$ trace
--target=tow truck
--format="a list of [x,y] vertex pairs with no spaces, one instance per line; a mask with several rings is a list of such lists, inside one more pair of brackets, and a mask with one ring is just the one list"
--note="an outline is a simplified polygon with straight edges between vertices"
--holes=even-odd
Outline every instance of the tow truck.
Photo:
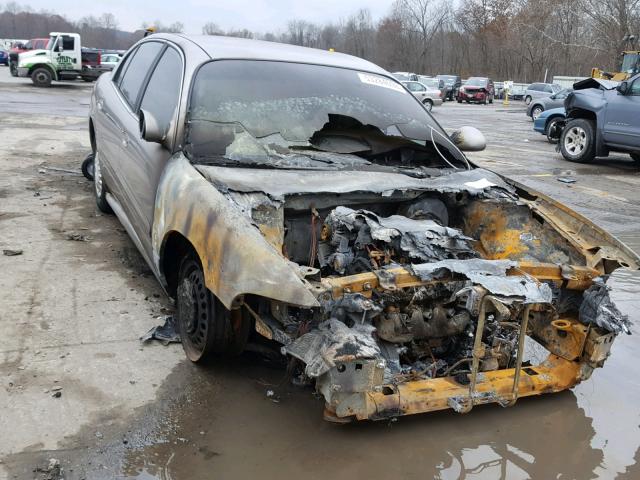
[[100,51],[81,48],[80,34],[72,33],[51,32],[46,48],[34,50],[20,54],[18,58],[17,73],[19,77],[30,77],[34,85],[40,87],[49,87],[53,81],[70,80],[80,77],[84,80],[90,82],[96,80],[105,70],[100,67]]

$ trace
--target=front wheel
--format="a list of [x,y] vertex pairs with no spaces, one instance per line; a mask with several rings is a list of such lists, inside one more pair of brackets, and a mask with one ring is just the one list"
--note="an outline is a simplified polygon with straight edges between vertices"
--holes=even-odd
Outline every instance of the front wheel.
[[241,353],[245,346],[249,333],[249,322],[240,309],[230,311],[206,288],[204,273],[199,260],[195,255],[188,255],[182,260],[179,271],[179,278],[176,299],[178,322],[182,345],[187,357],[193,362],[201,362],[215,354],[232,355]]
[[34,70],[31,76],[33,84],[37,87],[45,88],[50,87],[52,80],[52,74],[48,68],[41,67]]
[[541,105],[537,105],[531,110],[532,120],[534,120],[535,121],[540,115],[544,110],[542,106]]
[[563,130],[560,140],[560,149],[564,158],[569,161],[579,163],[590,163],[595,157],[595,130],[593,122],[591,120],[579,118],[569,121]]
[[423,99],[423,104],[427,111],[431,112],[433,107],[433,102],[429,99],[425,99],[424,101]]
[[546,130],[546,137],[549,143],[553,144],[557,144],[559,142],[559,138],[561,134],[561,128],[559,124],[560,120],[558,119],[553,119],[548,123]]
[[11,76],[16,77],[18,76],[17,66],[15,62],[11,62],[10,60],[9,65],[9,67]]
[[630,155],[633,160],[637,163],[640,164],[640,153],[631,153]]
[[84,82],[90,83],[95,81],[95,77],[92,77],[84,76],[82,77],[81,77]]

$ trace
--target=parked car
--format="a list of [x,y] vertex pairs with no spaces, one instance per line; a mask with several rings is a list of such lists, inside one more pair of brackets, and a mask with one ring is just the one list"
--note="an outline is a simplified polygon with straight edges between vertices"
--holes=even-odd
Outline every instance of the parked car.
[[[423,107],[390,73],[367,61],[347,55],[276,43],[226,37],[153,34],[137,42],[113,71],[100,77],[91,95],[88,129],[94,156],[94,190],[98,209],[116,214],[165,290],[175,299],[177,324],[185,353],[192,362],[239,353],[250,342],[263,348],[276,345],[291,361],[291,375],[314,386],[325,399],[325,419],[336,421],[379,419],[445,409],[467,412],[477,404],[513,405],[518,398],[571,388],[604,363],[616,333],[629,330],[628,321],[616,311],[602,277],[622,264],[640,270],[640,257],[569,208],[492,172],[473,166],[461,151],[485,148],[484,137],[475,129],[466,126],[449,136]],[[522,363],[525,340],[529,334],[550,352],[544,363]],[[572,298],[558,310],[558,299]],[[601,303],[607,314],[593,314]]]
[[560,151],[565,159],[573,162],[588,163],[599,157],[606,157],[612,152],[628,153],[634,161],[640,163],[640,73],[621,83],[590,78],[574,84],[574,91],[564,100],[567,117],[560,141]]
[[546,136],[549,143],[558,143],[560,137],[565,123],[565,119],[566,115],[564,107],[559,107],[557,108],[549,109],[544,111],[534,119],[534,130]]
[[462,84],[461,77],[457,75],[440,74],[442,75],[437,75],[437,78],[443,80],[445,85],[445,89],[444,100],[448,100],[453,101],[457,96],[459,88]]
[[548,97],[541,98],[531,101],[527,108],[527,116],[531,117],[533,121],[543,112],[549,109],[553,109],[564,106],[564,101],[572,89],[563,89]]
[[9,52],[6,50],[2,48],[0,48],[0,64],[5,64],[3,65],[8,66],[9,64]]
[[464,101],[468,103],[472,102],[484,104],[493,103],[495,95],[495,89],[492,79],[485,77],[471,77],[458,89],[457,102],[460,103]]
[[109,71],[113,70],[117,65],[120,61],[122,57],[120,55],[113,53],[102,53],[101,56],[100,65],[104,70]]
[[48,38],[35,38],[24,42],[18,41],[13,43],[9,52],[9,61],[10,73],[13,77],[18,76],[17,70],[19,54],[27,52],[46,48],[49,40]]
[[548,97],[562,90],[561,86],[556,84],[542,83],[533,83],[528,86],[524,95],[525,104],[528,105],[535,99],[539,99]]
[[440,97],[444,101],[445,94],[446,88],[444,81],[436,77],[432,77],[419,75],[418,77],[418,81],[426,86],[431,89],[440,90]]
[[418,75],[414,73],[406,72],[395,72],[392,74],[397,80],[402,81],[418,81]]
[[429,111],[431,111],[434,105],[438,106],[442,105],[443,101],[441,97],[441,91],[436,88],[429,87],[419,82],[403,82],[402,83],[425,107]]

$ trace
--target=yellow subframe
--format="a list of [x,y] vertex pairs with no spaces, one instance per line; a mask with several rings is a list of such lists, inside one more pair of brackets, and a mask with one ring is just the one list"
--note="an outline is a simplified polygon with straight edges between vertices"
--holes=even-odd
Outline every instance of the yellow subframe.
[[[504,406],[512,406],[518,398],[562,391],[575,385],[591,372],[591,367],[577,358],[570,360],[551,353],[541,365],[523,367],[516,371],[522,360],[523,339],[526,335],[529,311],[534,306],[528,306],[523,313],[518,359],[515,368],[484,372],[478,372],[479,344],[485,321],[479,322],[474,349],[474,360],[471,373],[467,375],[470,384],[462,384],[453,377],[415,380],[384,386],[373,391],[360,392],[338,397],[327,406],[327,419],[354,418],[359,420],[378,419],[429,412],[453,408],[463,414],[469,411],[477,404],[498,403]],[[585,267],[571,267],[570,272],[563,272],[559,265],[539,263],[519,262],[518,267],[510,270],[509,275],[531,275],[540,280],[564,282],[566,289],[585,290],[599,274],[597,270]],[[379,284],[375,274],[369,272],[348,277],[333,278],[328,281],[334,298],[341,297],[344,293],[358,292],[368,296]],[[425,283],[401,267],[391,270],[395,275],[395,283],[398,289]],[[490,296],[486,296],[480,316],[484,319],[486,308],[491,308]],[[588,332],[585,328],[579,332],[581,349]],[[573,341],[573,332],[566,341]]]
[[[452,408],[450,400],[469,399],[469,386],[460,384],[452,376],[432,379],[417,380],[389,386],[387,392],[365,392],[353,395],[363,395],[362,402],[356,402],[364,407],[358,410],[354,409],[355,402],[345,402],[344,405],[338,404],[335,411],[337,417],[354,417],[359,420],[384,418],[430,412]],[[542,365],[522,368],[518,386],[518,398],[562,391],[575,385],[581,381],[581,364],[574,361],[568,361],[555,355],[551,354]],[[479,373],[472,406],[482,404],[498,402],[507,407],[514,399],[512,395],[514,382],[515,368]]]

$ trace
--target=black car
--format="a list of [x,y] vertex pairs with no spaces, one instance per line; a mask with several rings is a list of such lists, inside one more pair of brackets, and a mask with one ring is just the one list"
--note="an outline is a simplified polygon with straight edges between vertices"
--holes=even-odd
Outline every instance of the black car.
[[462,83],[460,76],[456,75],[440,74],[442,75],[437,75],[437,78],[444,81],[444,94],[443,99],[444,101],[449,100],[453,101],[457,97],[458,91]]

